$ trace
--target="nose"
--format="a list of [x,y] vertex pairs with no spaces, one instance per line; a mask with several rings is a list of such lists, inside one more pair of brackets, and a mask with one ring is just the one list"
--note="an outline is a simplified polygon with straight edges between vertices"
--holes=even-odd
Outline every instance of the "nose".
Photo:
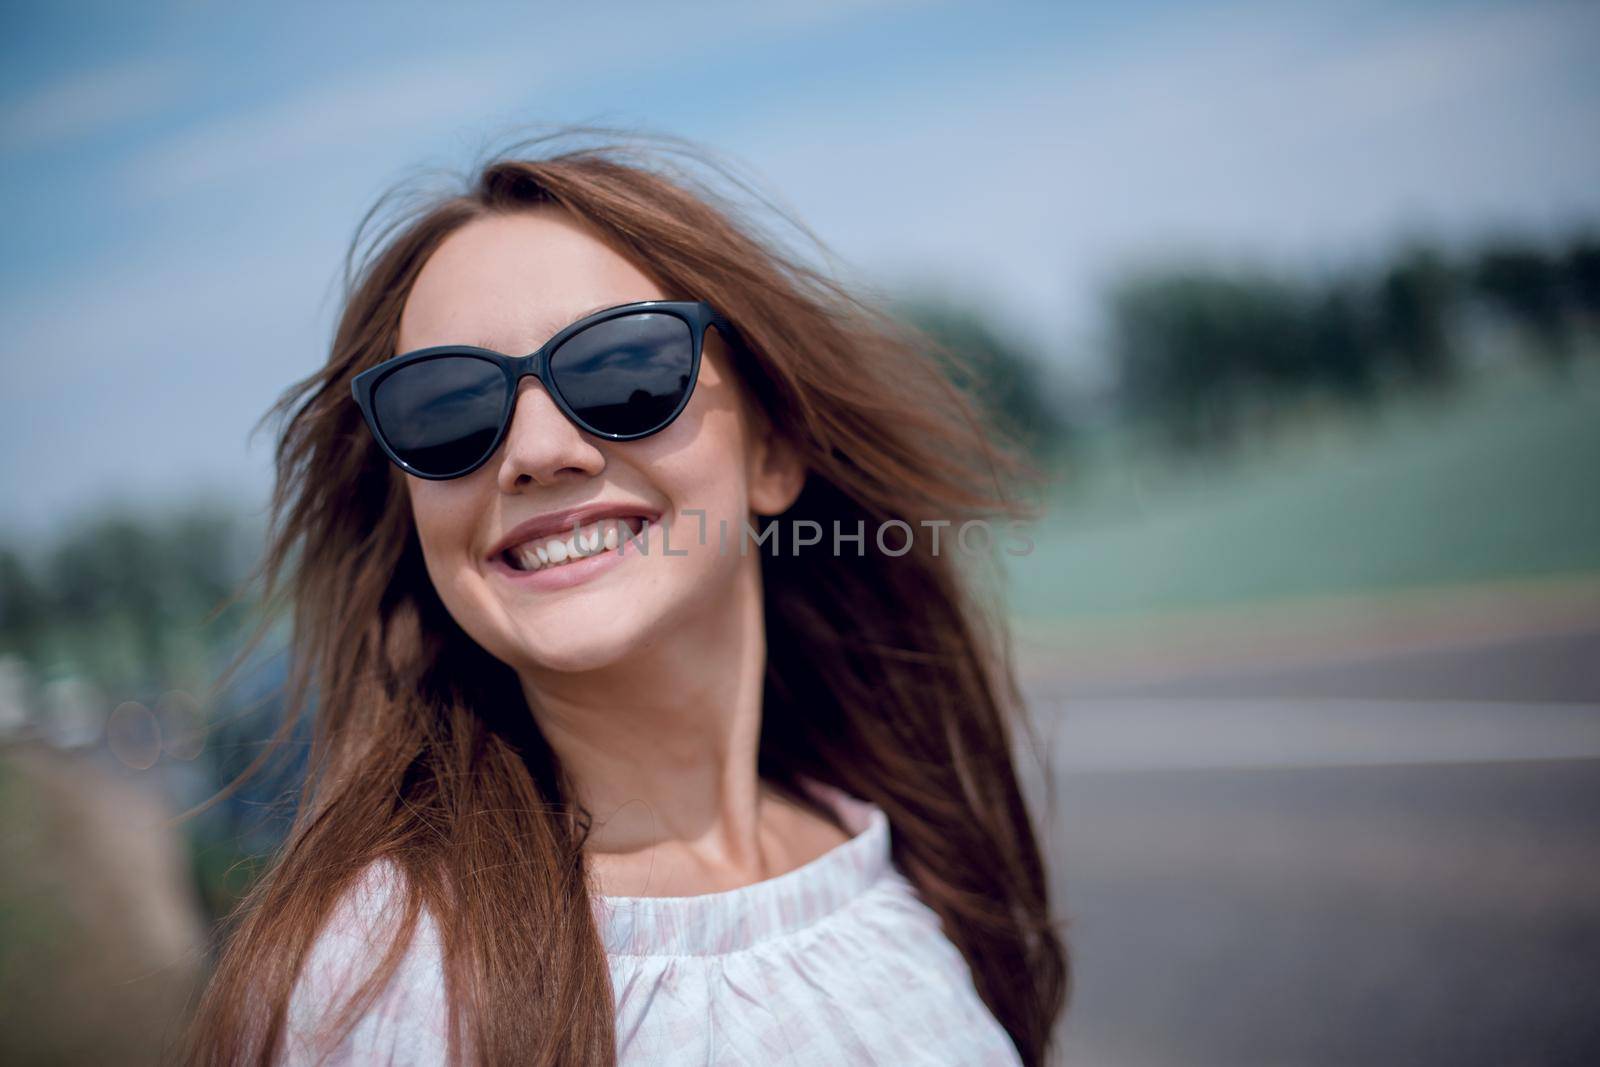
[[546,486],[597,475],[605,468],[605,457],[596,444],[565,416],[536,379],[529,376],[521,381],[511,423],[507,430],[497,472],[497,482],[502,492],[515,493],[533,484]]

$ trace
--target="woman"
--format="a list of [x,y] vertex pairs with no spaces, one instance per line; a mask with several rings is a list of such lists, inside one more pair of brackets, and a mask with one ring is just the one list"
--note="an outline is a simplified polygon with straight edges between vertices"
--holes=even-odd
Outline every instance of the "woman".
[[1003,628],[975,597],[953,535],[973,518],[1010,513],[1003,481],[1022,472],[910,332],[789,256],[666,160],[595,147],[493,160],[458,194],[426,203],[381,232],[348,294],[327,365],[285,394],[266,588],[294,600],[292,711],[317,694],[309,776],[288,841],[242,905],[190,1035],[190,1062],[618,1063],[1040,1063],[1067,992],[1067,964],[1010,751],[1017,694]]

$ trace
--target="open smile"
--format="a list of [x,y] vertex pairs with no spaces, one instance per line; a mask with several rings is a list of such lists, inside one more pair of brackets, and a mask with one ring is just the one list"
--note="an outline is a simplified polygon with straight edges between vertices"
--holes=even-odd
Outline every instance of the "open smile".
[[643,514],[602,518],[578,527],[564,536],[541,535],[513,545],[495,554],[490,561],[491,571],[522,589],[559,590],[584,582],[636,555],[646,555],[645,544],[654,518]]
[[614,550],[625,541],[636,538],[648,521],[644,515],[602,519],[580,527],[565,537],[538,537],[507,548],[500,556],[508,566],[519,571],[534,572],[570,564],[608,550]]

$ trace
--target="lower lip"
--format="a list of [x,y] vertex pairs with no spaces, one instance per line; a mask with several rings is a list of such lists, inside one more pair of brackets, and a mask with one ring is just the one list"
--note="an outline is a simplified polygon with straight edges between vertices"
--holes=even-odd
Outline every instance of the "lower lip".
[[503,578],[522,589],[544,591],[560,590],[580,584],[621,564],[625,560],[643,554],[637,545],[624,540],[616,549],[605,549],[594,555],[533,571],[519,570],[509,565],[499,554],[491,560],[491,569]]

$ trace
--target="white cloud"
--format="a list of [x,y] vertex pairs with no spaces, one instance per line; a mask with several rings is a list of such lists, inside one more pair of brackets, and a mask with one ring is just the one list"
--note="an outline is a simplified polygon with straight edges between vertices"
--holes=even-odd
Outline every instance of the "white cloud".
[[1045,53],[1006,71],[953,67],[938,88],[862,101],[844,113],[800,104],[730,135],[844,258],[882,273],[915,273],[961,280],[1012,313],[1032,336],[1063,350],[1094,324],[1096,287],[1107,271],[1132,255],[1177,247],[1306,263],[1375,247],[1410,222],[1459,229],[1502,217],[1545,223],[1552,212],[1600,211],[1600,143],[1589,135],[1595,99],[1540,110],[1554,80],[1582,62],[1579,42],[1596,39],[1592,12],[1574,7],[1445,10],[1387,29],[1351,28],[1348,7],[1316,11],[1250,4],[1221,11],[1191,9],[1083,60]]
[[645,5],[631,13],[589,8],[537,16],[529,27],[509,24],[484,47],[453,51],[437,45],[419,56],[398,56],[385,63],[312,84],[251,111],[208,120],[148,147],[119,169],[129,195],[161,198],[200,186],[239,179],[257,168],[333,155],[368,163],[367,150],[410,153],[421,138],[442,130],[491,130],[527,120],[526,105],[543,91],[603,82],[617,72],[671,74],[689,64],[714,62],[724,48],[788,34],[797,26],[849,20],[873,9],[928,5],[928,0],[841,0],[809,5],[754,5],[731,1],[700,7],[666,48],[657,9]]
[[1398,103],[1410,109],[1467,101],[1482,103],[1487,90],[1516,91],[1553,71],[1592,61],[1595,42],[1600,40],[1600,9],[1590,5],[1533,3],[1465,11],[1433,10],[1355,49],[1322,57],[1300,73],[1308,92],[1339,100],[1345,113],[1381,119]]
[[176,103],[193,78],[187,65],[166,59],[138,59],[116,65],[80,70],[43,86],[0,110],[0,140],[11,153],[87,138],[122,123],[156,114]]
[[120,169],[121,184],[131,196],[160,197],[233,179],[259,168],[304,162],[321,154],[337,153],[348,159],[361,157],[363,148],[397,141],[397,135],[422,130],[506,103],[512,96],[531,93],[543,77],[538,56],[522,52],[515,59],[478,57],[454,61],[436,60],[427,66],[349,77],[333,85],[316,85],[242,116],[229,116],[203,124],[149,148]]

